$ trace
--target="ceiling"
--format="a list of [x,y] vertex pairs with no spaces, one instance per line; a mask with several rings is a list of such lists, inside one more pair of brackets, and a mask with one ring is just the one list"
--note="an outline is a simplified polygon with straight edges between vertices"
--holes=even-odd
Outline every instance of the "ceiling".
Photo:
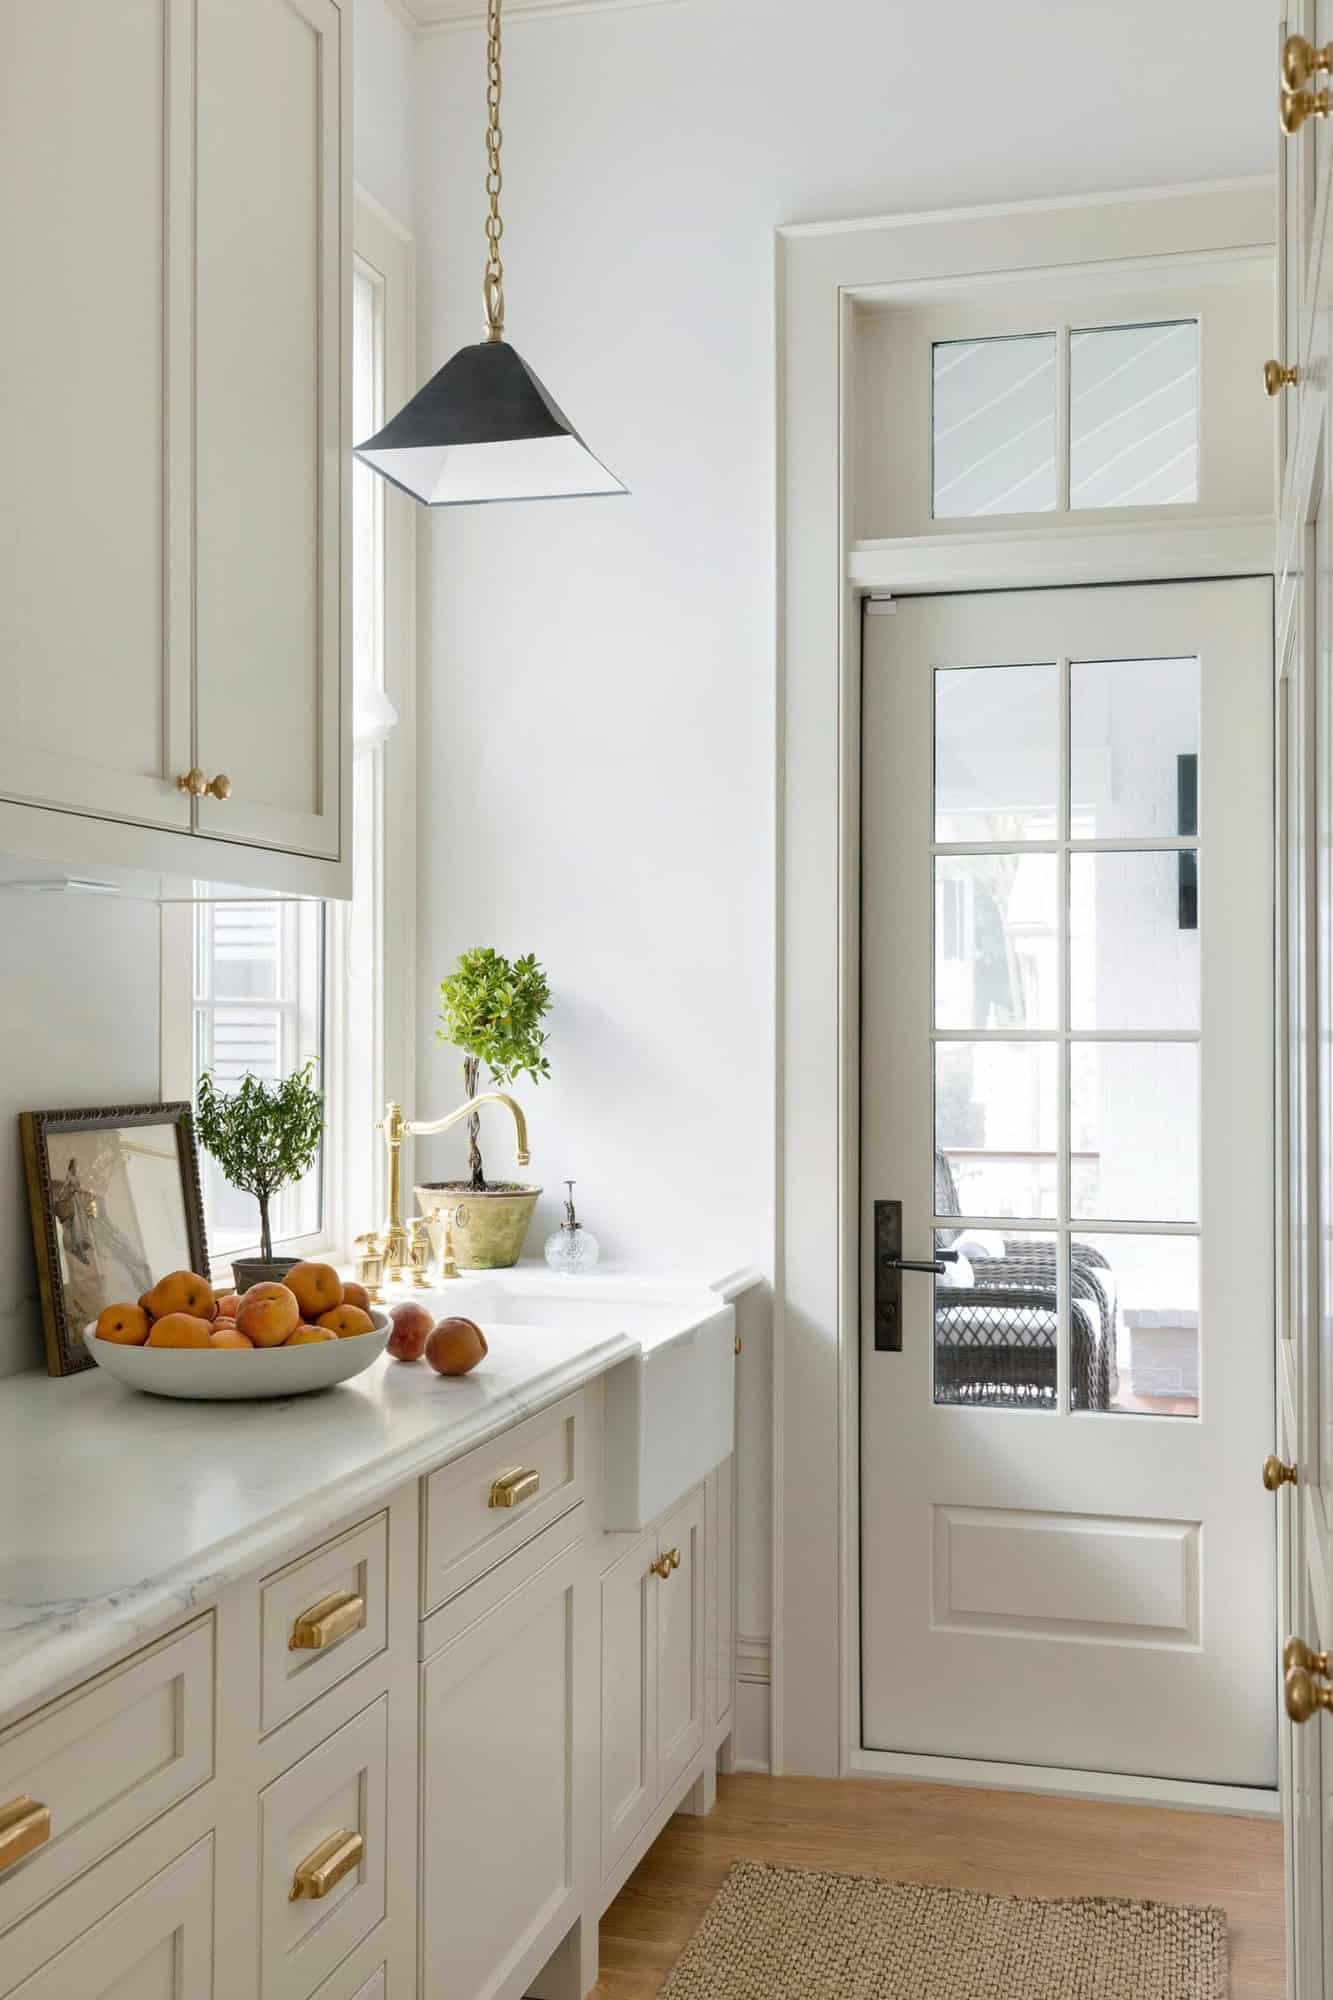
[[[480,25],[486,18],[485,0],[396,0],[398,11],[418,26],[431,30]],[[503,14],[506,21],[529,16],[591,13],[626,8],[672,4],[672,0],[503,0]]]

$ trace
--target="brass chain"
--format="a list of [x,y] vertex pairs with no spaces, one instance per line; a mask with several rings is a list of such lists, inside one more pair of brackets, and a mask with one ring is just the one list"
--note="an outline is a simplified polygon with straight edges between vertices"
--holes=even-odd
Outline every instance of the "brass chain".
[[486,134],[487,168],[486,184],[489,206],[486,220],[487,256],[483,286],[486,317],[486,340],[495,342],[503,337],[504,317],[503,267],[499,248],[504,229],[499,204],[503,183],[501,167],[502,130],[500,124],[501,84],[501,0],[487,0],[487,82],[486,97],[488,118]]

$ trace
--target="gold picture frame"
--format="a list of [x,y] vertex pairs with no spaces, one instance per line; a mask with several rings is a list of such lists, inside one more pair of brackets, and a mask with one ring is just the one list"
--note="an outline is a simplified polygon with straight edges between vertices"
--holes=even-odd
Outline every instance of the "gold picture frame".
[[209,1270],[200,1176],[191,1105],[178,1102],[75,1110],[35,1111],[19,1114],[49,1375],[62,1377],[96,1365],[84,1346],[83,1329],[108,1304],[133,1301],[170,1270],[188,1268],[206,1276]]

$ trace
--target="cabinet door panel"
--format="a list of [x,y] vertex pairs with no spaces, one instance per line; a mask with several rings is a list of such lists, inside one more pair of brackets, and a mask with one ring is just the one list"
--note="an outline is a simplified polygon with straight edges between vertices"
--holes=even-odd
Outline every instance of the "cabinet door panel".
[[340,108],[341,14],[330,0],[198,0],[197,503],[197,633],[195,762],[210,776],[225,772],[233,786],[228,800],[201,799],[196,823],[202,833],[314,854],[338,854],[340,784],[342,302]]
[[7,278],[0,336],[0,653],[7,666],[5,727],[0,734],[0,797],[169,828],[187,828],[190,802],[173,781],[189,765],[189,575],[181,576],[168,546],[189,514],[190,436],[188,404],[169,391],[188,349],[191,190],[188,130],[180,123],[190,104],[191,8],[184,0],[9,0],[0,77],[0,182],[13,193],[0,206],[0,266]]
[[601,1580],[602,1737],[601,1742],[601,1872],[606,1876],[640,1830],[659,1798],[656,1716],[659,1578],[648,1567],[656,1553],[656,1536],[651,1532],[637,1539]]
[[711,1694],[710,1723],[719,1723],[732,1707],[734,1675],[734,1457],[727,1457],[710,1476],[706,1492],[710,1509],[707,1588],[710,1611],[711,1652],[710,1661]]
[[658,1530],[659,1551],[679,1551],[679,1563],[660,1585],[658,1596],[659,1667],[658,1680],[658,1738],[659,1796],[667,1792],[702,1747],[706,1701],[704,1686],[704,1492],[698,1487],[663,1521]]
[[422,1667],[425,1800],[423,1819],[423,1991],[457,2000],[482,2000],[506,1988],[546,1937],[548,1953],[576,1914],[577,1880],[573,1840],[574,1598],[580,1550],[574,1547],[465,1630]]
[[213,1842],[209,1835],[156,1876],[14,1990],[11,2000],[210,2000],[213,1993],[212,1962]]

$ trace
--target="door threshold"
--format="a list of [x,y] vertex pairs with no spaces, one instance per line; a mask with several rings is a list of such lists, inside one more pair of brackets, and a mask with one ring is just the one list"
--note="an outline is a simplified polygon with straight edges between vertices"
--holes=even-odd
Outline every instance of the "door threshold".
[[1281,1813],[1278,1789],[1193,1781],[861,1748],[850,1751],[846,1768],[850,1775],[918,1780],[955,1785],[1045,1793],[1109,1802],[1150,1804],[1181,1809],[1277,1818]]

